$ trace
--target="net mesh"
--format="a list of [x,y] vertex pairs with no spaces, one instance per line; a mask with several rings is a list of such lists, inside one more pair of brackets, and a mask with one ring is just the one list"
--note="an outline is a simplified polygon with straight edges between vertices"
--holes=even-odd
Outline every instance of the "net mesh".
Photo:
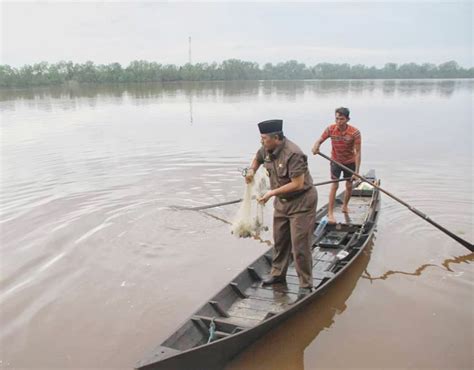
[[269,179],[266,173],[262,168],[256,173],[252,182],[245,185],[243,200],[232,224],[232,233],[238,237],[245,237],[258,236],[262,230],[266,230],[268,228],[264,226],[264,205],[260,204],[257,199],[263,196],[270,188]]

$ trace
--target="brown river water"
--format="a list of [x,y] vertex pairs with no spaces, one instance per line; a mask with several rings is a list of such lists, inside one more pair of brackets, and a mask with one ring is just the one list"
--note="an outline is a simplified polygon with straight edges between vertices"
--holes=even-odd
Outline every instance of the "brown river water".
[[[334,107],[347,106],[353,111],[351,123],[362,131],[362,171],[374,168],[384,187],[466,240],[473,242],[473,80],[298,81],[156,84],[69,87],[0,91],[1,131],[0,270],[0,369],[131,369],[141,357],[161,342],[202,304],[266,249],[272,232],[264,233],[262,241],[231,236],[229,223],[239,209],[236,204],[201,212],[172,210],[169,205],[192,206],[216,203],[242,197],[245,185],[238,169],[246,166],[260,144],[256,122],[272,118],[283,118],[285,134],[309,154],[311,145],[333,118]],[[326,294],[261,339],[229,363],[225,370],[408,369],[474,369],[474,315],[473,254],[390,198],[383,196],[377,231],[370,247]],[[309,166],[315,182],[329,179],[329,164],[324,158],[309,156]],[[319,206],[326,204],[329,187],[319,187]],[[271,205],[265,210],[265,224],[271,225]],[[330,144],[324,143],[321,151],[330,153]]]

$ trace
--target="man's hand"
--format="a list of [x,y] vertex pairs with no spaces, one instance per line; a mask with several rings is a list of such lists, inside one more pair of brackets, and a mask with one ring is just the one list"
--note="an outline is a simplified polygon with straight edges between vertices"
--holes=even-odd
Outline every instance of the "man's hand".
[[249,168],[246,173],[245,177],[245,181],[248,185],[249,184],[253,181],[255,173],[255,171],[251,168]]
[[262,197],[257,199],[258,202],[262,204],[264,204],[274,195],[273,192],[274,191],[269,190],[271,191],[266,192]]
[[315,146],[317,145],[313,146],[312,151],[313,155],[317,155],[319,152],[319,146]]
[[352,175],[351,180],[353,182],[358,180],[359,179],[356,175]]

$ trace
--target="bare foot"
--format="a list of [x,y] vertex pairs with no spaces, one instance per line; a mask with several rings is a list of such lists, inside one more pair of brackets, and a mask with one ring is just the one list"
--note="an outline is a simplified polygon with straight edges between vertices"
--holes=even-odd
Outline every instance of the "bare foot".
[[328,223],[330,224],[334,224],[336,223],[336,219],[335,219],[334,215],[328,215]]
[[342,208],[342,212],[345,213],[350,213],[350,209],[346,206],[343,206]]

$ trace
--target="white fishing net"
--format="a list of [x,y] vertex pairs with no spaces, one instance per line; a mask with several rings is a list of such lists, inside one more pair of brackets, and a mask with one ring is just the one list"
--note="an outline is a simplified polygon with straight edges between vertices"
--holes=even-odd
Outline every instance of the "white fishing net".
[[267,230],[268,228],[264,226],[263,213],[264,215],[264,205],[260,204],[257,199],[263,196],[270,188],[269,178],[268,177],[265,170],[261,168],[256,173],[252,182],[245,185],[245,190],[242,203],[232,224],[231,232],[238,237],[245,237],[258,236],[262,230]]

